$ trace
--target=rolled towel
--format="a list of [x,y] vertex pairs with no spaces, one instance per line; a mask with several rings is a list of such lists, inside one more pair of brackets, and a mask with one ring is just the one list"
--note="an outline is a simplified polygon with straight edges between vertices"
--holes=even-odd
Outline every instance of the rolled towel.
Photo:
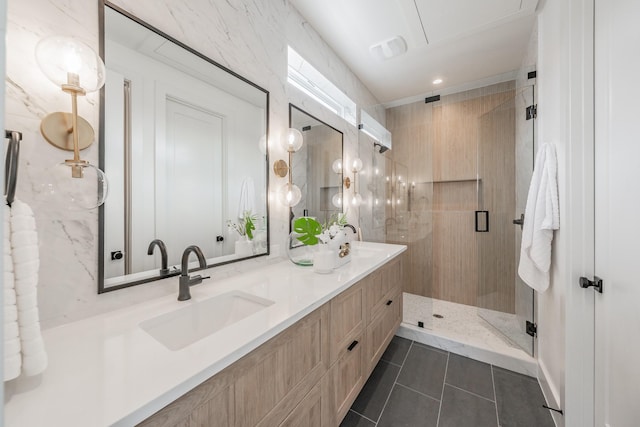
[[5,355],[4,362],[4,381],[8,381],[16,378],[20,375],[22,366],[22,358],[19,353],[14,355],[10,356]]
[[[26,204],[17,199],[12,203],[11,214],[11,243],[13,254],[13,263],[15,278],[15,289],[18,296],[16,303],[18,310],[18,320],[21,344],[23,371],[25,375],[30,376],[42,373],[47,365],[47,356],[40,330],[38,306],[33,304],[34,297],[37,303],[37,294],[39,259],[36,225],[31,208]],[[27,305],[22,307],[21,303]]]
[[5,271],[3,276],[3,284],[5,289],[14,289],[14,275],[12,271],[8,272],[9,271]]
[[36,260],[14,264],[15,272],[14,271],[16,281],[27,278],[32,277],[37,274],[39,267],[39,260]]
[[25,231],[36,231],[36,226],[35,219],[32,217],[26,217],[22,216],[18,217],[12,216],[11,222],[11,228],[12,232]]
[[3,240],[4,246],[4,269],[3,277],[4,281],[4,337],[4,382],[13,379],[20,375],[22,365],[21,350],[21,344],[19,333],[17,301],[15,287],[14,269],[12,253],[12,245],[10,244],[11,228],[10,224],[11,218],[11,213],[8,205],[4,205],[4,219],[3,223],[5,236]]
[[17,337],[7,340],[5,340],[4,347],[5,357],[9,357],[15,355],[19,355],[21,350],[20,339]]
[[12,255],[14,264],[26,262],[31,262],[38,259],[39,255],[38,246],[36,245],[30,245],[26,246],[14,246]]
[[5,253],[3,263],[4,261],[4,271],[8,271],[12,272],[14,271],[13,264],[13,260],[11,256],[11,255],[6,254]]
[[5,323],[8,323],[17,321],[18,317],[18,310],[15,304],[10,304],[12,305],[6,305],[4,308],[4,319]]
[[21,307],[18,307],[18,321],[21,329],[27,327],[37,324],[39,324],[39,315],[37,307],[25,310],[22,310]]
[[37,274],[32,276],[28,277],[21,280],[17,280],[15,284],[15,291],[17,296],[33,293],[34,289],[38,282],[38,278]]
[[12,304],[16,304],[17,299],[16,297],[16,293],[14,287],[10,287],[12,288],[5,288],[4,291],[4,300],[5,306]]
[[29,326],[20,328],[20,338],[26,341],[29,340],[33,340],[38,338],[41,336],[40,325],[40,323]]
[[48,360],[47,355],[44,351],[44,344],[42,343],[37,344],[41,347],[41,351],[35,354],[31,355],[23,355],[22,362],[22,367],[23,371],[26,376],[30,376],[37,375],[43,372],[46,368],[48,364]]
[[17,321],[6,323],[4,325],[4,337],[5,341],[11,339],[19,337],[19,327]]
[[11,240],[14,246],[18,247],[27,246],[36,246],[37,248],[38,242],[37,233],[33,233],[30,229],[29,231],[16,231],[11,234]]
[[37,298],[37,292],[33,291],[33,289],[29,289],[26,293],[18,295],[17,298],[17,303],[21,310],[27,310],[37,308],[38,301]]
[[40,352],[44,345],[41,336],[33,339],[27,340],[21,337],[21,349],[24,356],[31,355],[35,355]]

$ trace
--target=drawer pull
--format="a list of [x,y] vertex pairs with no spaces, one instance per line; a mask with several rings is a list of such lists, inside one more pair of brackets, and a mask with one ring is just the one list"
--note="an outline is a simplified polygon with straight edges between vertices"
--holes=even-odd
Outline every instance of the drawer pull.
[[392,304],[393,300],[388,300],[386,304],[388,306]]
[[355,340],[349,345],[348,350],[348,351],[352,351],[358,344],[359,342],[356,340]]

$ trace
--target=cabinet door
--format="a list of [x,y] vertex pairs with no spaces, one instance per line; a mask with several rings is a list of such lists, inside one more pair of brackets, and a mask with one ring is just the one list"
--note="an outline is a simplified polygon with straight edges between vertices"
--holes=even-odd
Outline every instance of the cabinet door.
[[368,375],[374,368],[392,339],[395,332],[401,321],[402,305],[402,294],[396,290],[396,293],[386,300],[382,308],[381,314],[374,318],[368,326],[366,330],[365,373]]
[[234,369],[237,379],[235,383],[235,421],[237,427],[270,426],[279,425],[298,404],[301,400],[320,380],[328,368],[328,306],[325,306],[309,315],[235,364]]
[[306,396],[281,424],[279,427],[323,427],[322,420],[322,396],[320,384],[317,384]]
[[323,413],[323,420],[327,426],[338,426],[346,414],[362,388],[366,379],[363,367],[364,347],[363,342],[364,334],[362,333],[354,338],[339,355],[340,356],[323,379],[322,384],[324,398]]
[[167,406],[138,425],[140,427],[206,427],[211,426],[234,427],[234,397],[232,379],[227,373],[223,372],[213,377]]
[[340,353],[353,342],[356,336],[361,334],[364,329],[364,295],[363,280],[340,294],[331,301],[331,362],[335,361]]

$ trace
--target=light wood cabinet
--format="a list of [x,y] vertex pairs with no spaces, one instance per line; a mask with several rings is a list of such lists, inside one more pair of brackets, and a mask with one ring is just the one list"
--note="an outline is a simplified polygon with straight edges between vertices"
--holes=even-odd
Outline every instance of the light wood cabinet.
[[339,354],[343,353],[348,346],[353,342],[356,336],[360,335],[364,329],[364,291],[367,284],[361,281],[332,299],[330,303],[331,343],[331,363],[335,362]]
[[321,386],[317,384],[279,426],[280,427],[323,427],[327,425],[323,423]]
[[387,299],[380,312],[367,327],[366,332],[365,370],[366,376],[373,370],[393,337],[397,328],[401,322],[402,294],[399,292]]
[[401,319],[402,309],[402,259],[396,258],[337,296],[327,303],[202,384],[138,425],[146,427],[255,427],[277,426],[286,427],[327,427],[339,425],[364,385],[371,371],[390,342]]
[[361,332],[341,351],[337,360],[323,379],[322,384],[322,388],[324,400],[324,406],[323,419],[327,422],[327,426],[339,425],[366,382],[363,360],[364,360],[364,334]]
[[205,382],[164,408],[138,425],[142,427],[201,427],[214,425],[222,427],[235,427],[234,414],[234,388],[232,375],[223,371]]

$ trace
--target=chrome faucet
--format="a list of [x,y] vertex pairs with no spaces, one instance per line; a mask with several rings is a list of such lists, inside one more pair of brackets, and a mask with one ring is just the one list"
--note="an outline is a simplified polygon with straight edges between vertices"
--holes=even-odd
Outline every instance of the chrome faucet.
[[203,279],[209,278],[210,276],[203,277],[199,275],[189,276],[188,265],[189,257],[191,253],[195,253],[199,261],[200,269],[203,269],[207,267],[205,258],[200,248],[196,245],[192,245],[187,247],[183,253],[181,263],[181,274],[179,278],[179,290],[178,301],[183,301],[191,299],[190,286],[202,283]]
[[147,253],[149,255],[153,255],[156,245],[160,249],[161,253],[161,264],[160,275],[169,274],[168,264],[168,260],[167,249],[165,244],[162,240],[158,239],[154,239],[154,240],[150,242]]

